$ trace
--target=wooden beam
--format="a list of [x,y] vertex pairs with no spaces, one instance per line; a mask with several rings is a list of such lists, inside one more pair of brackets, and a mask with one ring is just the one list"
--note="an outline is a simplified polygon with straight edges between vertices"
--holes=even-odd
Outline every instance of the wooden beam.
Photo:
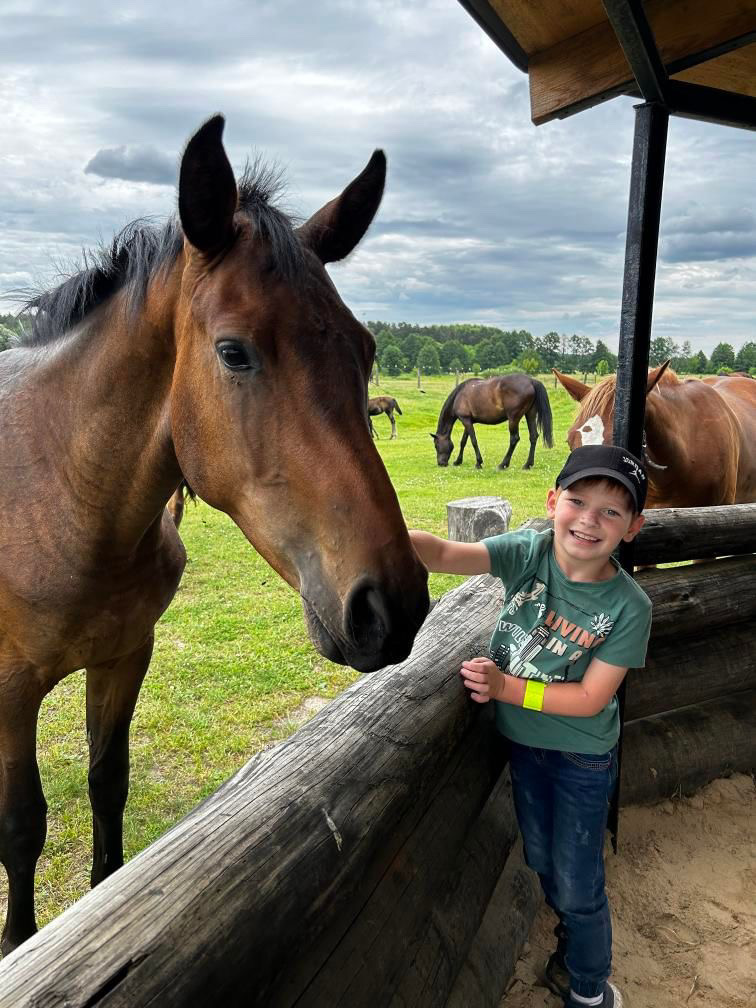
[[[529,69],[532,119],[535,125],[566,116],[634,88],[635,81],[611,25],[607,21],[529,57]],[[645,9],[663,62],[674,73],[674,63],[684,60],[689,67],[695,62],[703,62],[711,56],[753,41],[756,28],[753,3],[748,0],[722,0],[714,7],[709,0],[652,0]],[[721,84],[710,82],[710,86],[721,87]]]

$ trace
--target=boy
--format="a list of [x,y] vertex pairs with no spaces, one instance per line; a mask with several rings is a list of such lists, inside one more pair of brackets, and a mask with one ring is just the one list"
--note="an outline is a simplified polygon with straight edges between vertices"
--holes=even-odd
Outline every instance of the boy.
[[545,977],[550,988],[563,997],[566,1008],[621,1008],[621,993],[608,980],[611,964],[611,923],[604,883],[603,844],[609,804],[616,781],[616,745],[620,731],[616,692],[629,667],[643,667],[651,620],[651,601],[611,556],[620,541],[632,541],[642,525],[647,482],[642,463],[626,450],[612,445],[586,445],[571,452],[545,503],[554,531],[519,530],[473,543],[450,542],[420,531],[410,531],[413,546],[430,571],[473,575],[491,572],[506,585],[506,600],[491,640],[490,658],[478,657],[463,663],[460,676],[476,703],[496,702],[496,726],[511,742],[510,768],[514,799],[528,865],[538,873],[547,903],[559,917],[557,950],[548,961]]

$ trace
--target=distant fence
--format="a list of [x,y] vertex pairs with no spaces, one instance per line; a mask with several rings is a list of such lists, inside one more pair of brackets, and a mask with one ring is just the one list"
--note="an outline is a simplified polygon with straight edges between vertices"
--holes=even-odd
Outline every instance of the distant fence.
[[[533,875],[522,865],[503,744],[493,729],[490,708],[471,705],[458,678],[461,660],[484,652],[502,602],[501,583],[481,576],[470,579],[442,598],[429,615],[408,661],[362,678],[284,743],[259,755],[175,827],[0,963],[0,1008],[133,1008],[213,1005],[276,1008],[494,1008],[505,990],[541,896]],[[622,790],[624,803],[648,802],[692,790],[726,771],[749,771],[756,762],[756,558],[756,504],[733,507],[649,512],[636,550],[638,564],[737,554],[680,568],[639,571],[638,579],[655,604],[647,669],[631,672],[628,684]]]

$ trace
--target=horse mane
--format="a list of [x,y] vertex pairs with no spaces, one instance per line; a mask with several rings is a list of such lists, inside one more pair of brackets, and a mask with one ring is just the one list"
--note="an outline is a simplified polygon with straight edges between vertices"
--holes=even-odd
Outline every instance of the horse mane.
[[[613,407],[616,388],[616,375],[611,375],[603,380],[587,393],[580,405],[580,414],[592,415],[596,414],[601,415],[607,406]],[[661,387],[681,384],[676,372],[668,368],[661,377],[651,392],[658,391],[661,395]]]
[[[178,217],[174,216],[161,226],[146,217],[129,222],[108,244],[102,244],[93,251],[83,251],[81,264],[74,265],[71,274],[53,289],[33,292],[20,311],[33,313],[31,328],[19,341],[19,345],[32,346],[46,345],[59,338],[117,292],[123,290],[126,294],[126,313],[131,319],[143,306],[149,284],[161,271],[175,263],[183,247],[183,233]],[[268,242],[272,268],[289,283],[297,284],[304,275],[304,251],[295,231],[292,217],[272,203],[282,192],[283,186],[280,168],[263,164],[258,158],[246,165],[238,184],[238,210],[251,221],[257,233]]]

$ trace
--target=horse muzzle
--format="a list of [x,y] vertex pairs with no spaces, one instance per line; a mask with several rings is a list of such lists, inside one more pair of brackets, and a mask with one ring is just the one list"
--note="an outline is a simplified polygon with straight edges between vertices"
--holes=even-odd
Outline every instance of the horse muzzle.
[[[413,589],[408,587],[401,593],[390,594],[367,577],[358,580],[349,591],[343,604],[332,615],[309,600],[314,596],[310,589],[302,596],[303,608],[311,641],[320,654],[334,662],[351,666],[360,672],[370,672],[405,659],[410,653],[414,639],[428,612],[429,602],[426,574],[422,584]],[[322,598],[326,593],[320,592],[316,597]]]

